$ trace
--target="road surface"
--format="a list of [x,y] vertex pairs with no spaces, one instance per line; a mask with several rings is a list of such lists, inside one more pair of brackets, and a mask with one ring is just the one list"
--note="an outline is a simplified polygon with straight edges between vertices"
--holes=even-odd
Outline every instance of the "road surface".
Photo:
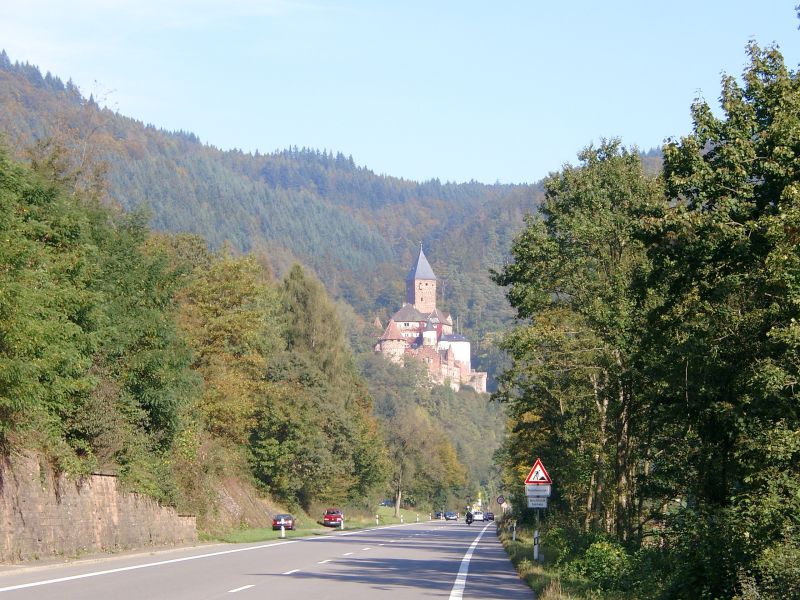
[[394,600],[419,599],[533,599],[533,593],[518,577],[496,536],[494,523],[467,525],[461,522],[436,521],[393,526],[253,544],[217,545],[31,569],[19,573],[7,572],[0,576],[0,600],[100,600],[194,600],[209,599],[250,600],[265,598],[314,600],[390,598]]

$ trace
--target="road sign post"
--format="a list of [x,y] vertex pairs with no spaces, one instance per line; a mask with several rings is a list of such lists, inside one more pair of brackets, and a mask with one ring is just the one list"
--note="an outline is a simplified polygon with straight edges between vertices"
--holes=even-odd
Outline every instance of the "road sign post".
[[541,556],[543,560],[543,554],[540,555],[539,532],[540,516],[541,509],[546,509],[548,505],[548,498],[550,497],[552,489],[552,480],[542,462],[540,458],[537,458],[534,464],[524,482],[527,504],[528,508],[536,509],[536,526],[534,534],[533,555],[534,561],[539,561]]
[[546,470],[540,458],[537,458],[531,470],[526,478],[524,483],[527,485],[548,485],[552,484],[552,480]]
[[552,487],[550,484],[526,484],[525,487],[526,496],[541,496],[548,497],[551,495]]
[[544,497],[527,497],[527,507],[530,508],[537,509],[548,508],[548,498]]

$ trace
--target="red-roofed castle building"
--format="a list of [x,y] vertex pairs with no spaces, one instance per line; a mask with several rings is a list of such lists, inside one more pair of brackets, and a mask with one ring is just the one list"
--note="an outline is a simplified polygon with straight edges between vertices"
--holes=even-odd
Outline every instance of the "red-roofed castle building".
[[387,326],[375,347],[376,351],[389,360],[401,364],[406,357],[416,358],[426,363],[432,383],[443,384],[447,383],[457,391],[464,384],[481,393],[486,393],[487,373],[474,371],[471,367],[471,344],[464,336],[453,333],[453,322],[451,316],[439,310],[436,305],[437,279],[420,245],[418,258],[406,277],[406,302],[390,319]]

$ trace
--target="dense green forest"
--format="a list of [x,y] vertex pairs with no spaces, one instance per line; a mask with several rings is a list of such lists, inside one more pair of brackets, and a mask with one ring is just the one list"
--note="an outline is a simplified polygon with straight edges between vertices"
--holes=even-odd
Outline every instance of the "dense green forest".
[[751,45],[743,79],[723,77],[720,116],[700,99],[692,107],[694,131],[665,145],[663,175],[648,174],[639,156],[611,140],[582,151],[579,166],[568,166],[545,181],[546,199],[539,216],[530,218],[512,246],[513,261],[498,270],[494,279],[504,287],[520,321],[502,340],[513,364],[501,377],[496,397],[506,403],[513,426],[500,454],[506,486],[523,506],[522,484],[534,452],[542,457],[555,483],[543,544],[563,581],[588,581],[596,597],[677,598],[796,598],[800,596],[800,410],[798,399],[800,294],[800,76],[786,67],[779,50]]
[[[500,446],[504,435],[505,413],[498,403],[487,403],[487,397],[466,387],[457,393],[445,386],[430,386],[427,371],[421,363],[409,359],[403,369],[372,352],[359,355],[360,370],[364,375],[373,398],[376,417],[388,424],[388,429],[395,438],[407,439],[410,452],[392,457],[391,473],[395,498],[400,487],[413,499],[419,498],[433,502],[439,509],[460,507],[466,497],[476,498],[479,491],[489,494],[499,485],[499,471],[494,465],[494,453]],[[457,459],[431,461],[429,456],[438,455]],[[426,447],[432,444],[440,447],[434,452]],[[441,448],[442,443],[451,448]]]
[[[15,162],[3,148],[0,153],[0,446],[4,452],[25,449],[38,450],[56,470],[78,475],[98,470],[119,473],[124,486],[196,514],[203,529],[215,528],[216,490],[224,477],[234,477],[260,488],[277,502],[310,510],[325,502],[366,507],[395,488],[393,466],[408,465],[400,483],[406,503],[427,508],[435,502],[449,502],[485,484],[490,465],[487,457],[468,465],[474,458],[467,440],[481,415],[494,414],[488,443],[498,447],[503,425],[498,407],[487,408],[485,396],[436,388],[415,388],[416,380],[402,377],[419,371],[382,365],[371,368],[396,384],[397,403],[386,398],[391,392],[373,376],[370,385],[380,397],[380,411],[373,411],[373,396],[357,365],[337,307],[318,280],[297,264],[276,280],[264,255],[210,249],[206,241],[194,235],[153,233],[144,214],[110,208],[101,201],[102,176],[94,172],[88,187],[71,151],[55,145],[26,164]],[[475,412],[466,431],[454,417],[463,407]]]
[[[475,182],[455,184],[433,180],[421,183],[376,174],[342,153],[293,148],[266,154],[222,151],[203,143],[192,133],[163,131],[101,107],[91,95],[87,100],[74,85],[24,63],[13,63],[4,52],[0,56],[0,129],[19,158],[27,158],[36,141],[53,140],[75,150],[83,160],[106,163],[107,197],[127,210],[148,208],[151,226],[160,231],[195,233],[207,239],[217,250],[227,243],[237,251],[262,253],[275,273],[283,276],[296,260],[317,276],[335,298],[345,300],[369,323],[378,315],[383,321],[398,308],[404,297],[404,278],[421,240],[441,283],[440,304],[457,317],[464,332],[476,343],[478,367],[493,370],[498,360],[491,350],[490,336],[513,316],[501,290],[490,281],[489,269],[504,262],[514,233],[520,229],[525,213],[535,210],[541,198],[540,185],[487,185]],[[469,247],[482,247],[482,252],[469,252]]]
[[0,188],[3,276],[0,280],[0,433],[4,449],[34,448],[48,456],[56,469],[78,474],[100,469],[118,472],[127,486],[211,519],[214,479],[231,472],[254,481],[279,500],[307,508],[317,501],[349,501],[380,492],[386,481],[386,456],[366,385],[356,371],[334,307],[320,283],[297,266],[279,282],[253,257],[210,251],[198,237],[152,235],[141,214],[113,212],[79,190],[70,174],[57,168],[63,158],[57,155],[27,167],[13,162],[4,150],[0,158]]
[[[512,314],[500,290],[490,281],[488,267],[500,258],[523,214],[535,205],[537,189],[526,186],[418,183],[375,174],[341,154],[294,148],[266,155],[225,152],[201,143],[192,133],[163,131],[100,107],[93,97],[85,98],[76,87],[25,63],[12,63],[3,51],[0,56],[0,129],[8,147],[7,164],[24,171],[13,159],[29,164],[32,174],[81,207],[90,202],[104,219],[115,219],[111,235],[133,218],[137,228],[128,253],[165,264],[164,282],[156,281],[164,326],[172,327],[175,349],[161,348],[172,357],[183,356],[174,373],[144,375],[145,380],[170,381],[168,431],[150,431],[130,415],[108,407],[100,411],[136,440],[136,445],[103,422],[83,434],[67,431],[56,413],[59,444],[32,444],[61,449],[54,460],[59,468],[80,472],[97,467],[119,471],[129,486],[202,515],[210,514],[215,479],[227,470],[256,481],[278,500],[308,507],[318,501],[343,502],[392,493],[391,464],[410,464],[401,482],[406,502],[448,502],[497,480],[490,460],[502,434],[502,411],[474,393],[429,389],[396,367],[371,368],[375,315],[385,319],[402,302],[405,272],[420,238],[436,252],[444,302],[467,331],[473,326],[477,359],[492,370],[503,361],[490,336]],[[80,376],[111,395],[119,384],[115,374],[92,364]],[[431,447],[398,449],[420,427],[438,442]],[[463,237],[487,239],[487,254],[478,256],[459,250]],[[81,422],[109,398],[91,394],[74,422]],[[127,391],[127,402],[137,407],[155,393],[139,386]],[[447,465],[444,480],[433,487],[423,484],[433,464]],[[478,456],[471,446],[482,421],[489,432]],[[305,487],[321,475],[337,484],[312,490]],[[84,360],[95,361],[105,348],[85,349]],[[130,360],[122,353],[111,360],[118,368]],[[225,296],[240,285],[238,305]],[[371,396],[379,397],[381,409],[373,417]],[[96,382],[97,369],[111,379],[107,385]],[[77,400],[66,396],[63,401],[70,411]],[[331,356],[319,353],[323,337]],[[108,315],[108,328],[119,329]],[[127,298],[124,288],[111,291]]]

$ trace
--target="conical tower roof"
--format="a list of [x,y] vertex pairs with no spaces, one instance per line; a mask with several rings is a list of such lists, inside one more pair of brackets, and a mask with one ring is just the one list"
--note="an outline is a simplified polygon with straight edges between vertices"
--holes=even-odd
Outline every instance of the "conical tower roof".
[[417,260],[409,272],[406,278],[406,281],[421,280],[431,280],[436,281],[437,279],[423,251],[421,244]]
[[380,339],[383,341],[390,340],[403,340],[404,338],[397,325],[394,320],[390,320],[388,326],[383,334]]

